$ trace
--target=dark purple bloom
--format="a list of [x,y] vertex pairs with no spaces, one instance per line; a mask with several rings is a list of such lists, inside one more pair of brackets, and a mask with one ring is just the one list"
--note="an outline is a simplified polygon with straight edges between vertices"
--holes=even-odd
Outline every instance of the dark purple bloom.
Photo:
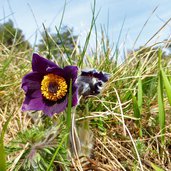
[[99,72],[94,69],[94,70],[87,71],[83,71],[81,72],[81,76],[86,76],[90,77],[95,78],[101,81],[106,82],[109,80],[109,76],[111,76],[107,73],[103,73],[102,71]]
[[68,96],[69,90],[70,80],[72,80],[72,106],[75,106],[77,103],[78,90],[77,86],[75,82],[77,77],[78,69],[76,66],[67,66],[63,68],[61,68],[54,63],[42,57],[37,54],[33,54],[32,65],[32,72],[29,73],[23,77],[22,82],[22,87],[25,92],[25,99],[23,103],[22,108],[23,111],[32,110],[41,110],[47,115],[51,116],[56,113],[60,113],[60,112],[64,111],[68,104]]
[[95,70],[91,70],[87,71],[82,71],[80,76],[78,77],[77,81],[79,94],[85,96],[92,95],[96,95],[100,93],[102,88],[103,88],[104,83],[108,81],[110,76],[108,73],[99,72]]

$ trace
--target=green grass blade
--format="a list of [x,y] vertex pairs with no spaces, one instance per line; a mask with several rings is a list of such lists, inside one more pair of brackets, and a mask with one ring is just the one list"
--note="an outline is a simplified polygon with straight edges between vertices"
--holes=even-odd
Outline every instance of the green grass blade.
[[162,55],[162,51],[163,50],[159,49],[158,54],[158,67],[159,71],[161,67],[161,61]]
[[51,160],[49,165],[48,166],[47,170],[45,171],[50,171],[50,170],[55,159],[58,154],[59,151],[63,145],[68,136],[68,134],[66,134],[61,141],[54,154]]
[[69,94],[68,101],[67,114],[66,122],[68,131],[70,131],[71,125],[71,115],[72,101],[72,80],[70,80]]
[[[139,77],[138,84],[138,102],[139,114],[140,116],[139,117],[141,118],[142,107],[143,101],[143,94],[142,85],[142,81],[141,77]],[[139,129],[140,137],[142,137],[142,128],[141,119],[139,122]]]
[[1,153],[0,165],[1,171],[6,171],[6,157],[5,153],[4,144],[2,136],[2,135],[1,133],[0,144],[0,155]]
[[135,96],[132,94],[133,110],[134,112],[134,117],[139,119],[140,117],[140,111],[138,105],[136,96]]
[[136,123],[139,129],[139,134],[141,138],[142,136],[142,131],[141,120],[140,122],[141,116],[140,109],[138,105],[137,98],[132,94],[133,109],[134,113],[134,117],[140,120],[136,121]]
[[0,167],[1,171],[6,171],[6,157],[4,145],[4,136],[7,129],[7,127],[9,123],[12,116],[11,114],[10,116],[6,122],[5,123],[2,129],[2,131],[0,137],[0,153],[1,157],[0,162]]
[[141,29],[133,45],[133,50],[139,38],[142,34],[142,33],[145,28],[145,27],[149,21],[152,16],[158,8],[158,6],[156,6],[149,17],[148,18]]
[[158,98],[159,114],[159,122],[162,135],[161,139],[163,144],[164,144],[164,135],[163,135],[165,132],[165,112],[164,108],[163,93],[163,83],[161,73],[160,71],[158,78]]
[[93,28],[95,24],[95,22],[97,18],[98,14],[95,16],[95,10],[96,4],[96,0],[94,0],[94,2],[92,12],[92,18],[91,22],[90,29],[86,38],[86,40],[82,51],[80,61],[79,59],[78,65],[79,67],[83,65],[83,61],[86,51],[87,50],[91,35]]
[[43,26],[45,34],[46,41],[45,41],[47,46],[48,54],[47,58],[50,59],[51,57],[51,46],[49,38],[50,40],[50,38],[48,34],[48,32],[44,24],[43,25]]
[[115,57],[116,64],[116,66],[118,62],[118,58],[119,48],[118,49],[120,41],[122,34],[125,23],[126,17],[124,17],[123,24],[122,22],[121,28],[119,32],[118,40],[117,41],[114,53],[112,56],[114,56],[111,58]]
[[[55,28],[57,32],[58,37],[61,42],[62,47],[64,50],[64,52],[67,52],[67,50],[64,43],[61,35],[60,32],[56,26]],[[70,65],[72,65],[72,61],[70,55],[69,57],[68,53],[64,53],[67,55],[68,62],[69,60]]]
[[4,145],[2,137],[0,139],[0,155],[1,153],[0,165],[1,171],[6,171],[6,157],[5,152]]
[[161,137],[161,141],[163,145],[164,143],[164,139],[165,139],[164,135],[165,131],[165,111],[164,107],[163,92],[163,82],[162,77],[161,64],[161,60],[162,54],[161,50],[159,50],[158,55],[158,71],[159,69],[158,74],[158,86],[157,90],[158,94],[158,99],[159,115],[159,123],[162,136]]
[[164,171],[164,170],[153,163],[152,162],[150,163],[152,168],[156,171]]
[[2,64],[2,67],[0,69],[0,77],[2,77],[3,76],[5,72],[8,68],[13,59],[13,57],[9,57],[9,58],[5,60]]
[[139,119],[141,117],[140,112],[137,101],[137,98],[132,94],[133,110],[134,112],[134,117]]
[[62,14],[59,26],[58,31],[59,29],[59,33],[62,26],[63,21],[66,8],[67,3],[66,0],[65,0]]
[[164,68],[161,68],[161,72],[164,85],[165,89],[166,89],[166,93],[168,98],[168,100],[171,106],[171,85],[167,76],[163,69]]
[[139,77],[138,84],[138,105],[140,113],[141,115],[142,106],[143,100],[143,96],[142,85],[142,81],[141,77]]

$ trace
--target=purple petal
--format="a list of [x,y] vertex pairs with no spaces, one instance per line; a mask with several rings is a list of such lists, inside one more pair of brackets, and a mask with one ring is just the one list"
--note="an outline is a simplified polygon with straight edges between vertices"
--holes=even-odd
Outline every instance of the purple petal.
[[102,82],[107,82],[109,80],[110,74],[101,72],[102,71],[99,72],[94,69],[92,70],[86,71],[82,71],[81,74],[81,76],[94,77],[98,79],[99,80],[104,81]]
[[65,71],[63,71],[65,75],[65,77],[69,83],[70,79],[72,79],[72,83],[74,83],[76,80],[78,72],[78,67],[76,66],[66,66],[66,68],[65,66],[63,70]]
[[41,93],[40,89],[42,78],[43,80],[43,75],[39,73],[35,72],[32,72],[28,74],[23,77],[22,82],[22,87],[25,92],[26,92],[26,96],[28,96],[34,98],[41,97]]
[[55,68],[57,67],[49,68],[48,67],[47,72],[50,73],[57,74],[55,75],[61,76],[65,78],[67,82],[68,85],[70,81],[70,79],[72,79],[72,83],[74,83],[77,77],[78,71],[78,70],[77,66],[67,66],[62,69],[63,68]]
[[97,78],[102,81],[105,82],[106,82],[110,79],[109,78],[110,75],[106,73],[98,72],[96,72],[93,74],[95,78]]
[[55,67],[50,67],[52,68],[47,68],[47,72],[50,73],[52,73],[59,76],[64,77],[64,70],[63,69],[58,67],[59,68]]
[[81,76],[84,76],[93,77],[94,73],[98,72],[96,70],[92,70],[86,71],[87,70],[82,70],[81,72]]
[[40,73],[46,73],[47,68],[52,67],[58,67],[56,64],[49,60],[42,57],[35,53],[33,54],[32,63],[32,70]]
[[46,115],[51,116],[56,113],[59,113],[65,110],[67,106],[68,102],[67,98],[65,98],[62,102],[58,103],[57,103],[50,104],[50,101],[48,105],[48,102],[49,101],[47,101],[45,106],[43,110],[43,111],[45,114]]
[[42,97],[36,98],[30,98],[26,96],[26,97],[23,103],[22,107],[22,111],[33,110],[43,110],[44,108],[44,103]]

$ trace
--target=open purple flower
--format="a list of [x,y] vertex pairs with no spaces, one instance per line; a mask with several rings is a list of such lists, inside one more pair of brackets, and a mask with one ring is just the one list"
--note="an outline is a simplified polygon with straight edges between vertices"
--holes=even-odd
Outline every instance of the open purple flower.
[[104,83],[108,81],[110,76],[108,73],[99,72],[94,69],[95,70],[83,71],[82,71],[80,76],[78,77],[77,81],[79,94],[85,96],[92,95],[96,95],[100,93],[102,88],[103,88]]
[[32,65],[32,72],[29,73],[23,77],[22,82],[22,88],[25,92],[25,99],[23,103],[22,108],[23,111],[32,110],[41,110],[47,115],[51,116],[56,113],[59,113],[65,110],[68,104],[68,96],[69,90],[70,80],[72,80],[72,106],[75,106],[77,103],[77,98],[78,90],[77,86],[75,82],[77,77],[78,69],[76,66],[67,66],[63,68],[61,68],[54,63],[42,57],[37,54],[33,54]]

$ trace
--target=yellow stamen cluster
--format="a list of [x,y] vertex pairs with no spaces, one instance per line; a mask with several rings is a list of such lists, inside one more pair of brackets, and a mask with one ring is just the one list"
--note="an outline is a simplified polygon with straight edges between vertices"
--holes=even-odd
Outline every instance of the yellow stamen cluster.
[[63,98],[66,95],[67,91],[67,86],[66,81],[63,77],[53,74],[48,74],[46,75],[45,75],[41,83],[41,92],[43,96],[47,99],[52,101],[56,101]]

